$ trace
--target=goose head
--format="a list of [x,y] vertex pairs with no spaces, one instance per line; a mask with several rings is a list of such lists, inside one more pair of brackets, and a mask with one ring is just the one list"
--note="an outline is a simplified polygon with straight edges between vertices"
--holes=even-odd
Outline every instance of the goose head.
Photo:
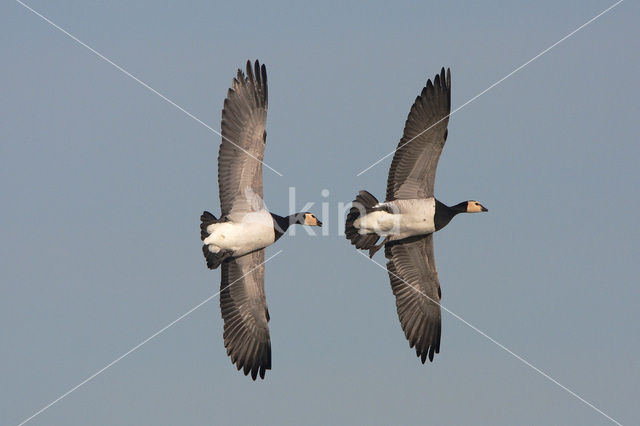
[[309,226],[316,226],[320,227],[322,226],[322,222],[316,218],[316,216],[309,212],[303,212],[295,214],[296,218],[295,224],[296,223],[297,224]]
[[468,200],[466,203],[466,213],[471,213],[486,212],[489,210],[488,209],[478,202],[474,200]]

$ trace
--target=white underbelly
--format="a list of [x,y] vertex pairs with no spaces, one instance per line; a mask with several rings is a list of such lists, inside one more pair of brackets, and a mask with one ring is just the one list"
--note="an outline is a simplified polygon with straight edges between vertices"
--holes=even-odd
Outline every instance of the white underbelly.
[[402,204],[395,206],[396,213],[389,213],[385,211],[376,211],[369,213],[355,221],[354,225],[358,230],[361,235],[374,233],[384,237],[390,236],[392,240],[396,240],[406,238],[411,236],[429,234],[435,231],[434,217],[435,209],[435,203],[433,198],[422,200],[402,200]]
[[275,241],[275,235],[272,217],[267,213],[268,217],[262,214],[252,213],[248,215],[240,223],[234,222],[226,222],[208,225],[207,230],[210,234],[203,242],[209,246],[209,250],[214,253],[230,250],[233,251],[235,257],[266,247]]

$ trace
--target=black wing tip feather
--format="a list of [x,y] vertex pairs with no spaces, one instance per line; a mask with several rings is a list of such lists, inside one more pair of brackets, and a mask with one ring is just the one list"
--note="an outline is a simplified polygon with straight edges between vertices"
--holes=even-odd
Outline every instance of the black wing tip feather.
[[271,369],[271,346],[268,334],[262,338],[255,336],[250,330],[245,327],[237,317],[233,319],[225,318],[224,313],[225,308],[223,308],[223,317],[225,321],[223,336],[227,354],[235,365],[238,371],[242,371],[245,376],[251,375],[252,380],[256,380],[258,374],[262,380],[264,378],[266,371]]
[[446,71],[446,75],[445,73],[445,69],[446,68],[442,67],[441,74],[441,80],[446,83],[445,84],[447,89],[451,89],[451,72],[449,67],[447,67]]
[[429,78],[420,96],[416,98],[424,97],[427,91],[431,92],[435,90],[439,90],[443,89],[450,92],[451,86],[451,75],[450,68],[446,68],[446,73],[444,67],[442,67],[440,73],[434,76],[433,81]]
[[241,69],[238,69],[238,78],[243,84],[250,83],[257,89],[254,93],[255,94],[258,105],[262,104],[266,108],[268,104],[268,94],[267,77],[266,66],[256,59],[252,65],[251,60],[247,60],[246,65],[246,79]]
[[259,343],[256,356],[252,357],[241,356],[240,351],[230,347],[227,347],[227,354],[235,365],[238,371],[242,371],[245,376],[251,376],[252,380],[256,380],[258,376],[263,380],[265,376],[266,370],[271,370],[271,352],[270,341]]
[[429,78],[420,96],[417,97],[417,99],[424,96],[428,93],[432,93],[436,90],[445,90],[450,91],[451,87],[451,77],[450,68],[446,68],[446,73],[444,67],[442,67],[440,73],[434,76],[433,81]]
[[420,344],[422,339],[419,339],[418,342],[410,343],[410,347],[413,347],[415,344],[416,354],[421,360],[422,364],[425,364],[427,357],[431,363],[433,362],[434,356],[439,353],[440,348],[440,344],[441,330],[440,323],[435,328],[435,330],[433,326],[428,328],[426,336],[426,342],[430,342],[425,346]]
[[434,76],[433,85],[436,87],[443,87],[450,90],[451,84],[451,74],[450,69],[451,68],[447,67],[445,72],[445,67],[442,67],[440,73]]
[[267,74],[265,65],[260,63],[257,58],[252,65],[251,60],[247,60],[245,70],[238,68],[236,77],[234,77],[231,88],[228,89],[227,96],[224,103],[225,108],[228,104],[228,101],[239,88],[245,86],[249,83],[255,88],[254,95],[258,106],[262,106],[267,107],[268,101]]
[[433,362],[434,356],[439,353],[440,348],[441,328],[441,324],[430,324],[426,326],[426,330],[421,327],[419,332],[412,334],[405,330],[405,336],[409,343],[409,348],[415,348],[416,354],[423,364],[425,364],[427,357],[431,363]]
[[242,371],[245,376],[250,376],[255,381],[259,375],[264,380],[266,370],[271,370],[271,347],[270,340],[268,336],[263,340],[251,335],[250,331],[233,321],[229,324],[225,318],[224,337],[224,341],[227,354],[235,365],[238,371]]

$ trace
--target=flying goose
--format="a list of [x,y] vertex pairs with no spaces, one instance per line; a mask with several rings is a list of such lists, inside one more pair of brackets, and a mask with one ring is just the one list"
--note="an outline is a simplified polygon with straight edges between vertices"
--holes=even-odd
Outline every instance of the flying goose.
[[[389,170],[385,203],[379,203],[373,195],[363,190],[356,196],[346,220],[345,235],[358,249],[369,250],[370,258],[384,244],[388,272],[400,322],[410,347],[415,347],[417,355],[424,364],[427,357],[433,362],[434,353],[439,353],[441,329],[441,315],[440,308],[441,290],[434,260],[433,233],[443,228],[459,213],[487,212],[486,208],[476,201],[469,200],[450,207],[434,198],[434,182],[438,160],[446,141],[451,99],[451,83],[450,70],[442,68],[440,74],[435,76],[433,83],[429,80],[413,104],[405,124],[403,136],[399,143]],[[384,241],[375,245],[381,236]]]
[[268,325],[269,317],[264,288],[265,248],[280,238],[290,225],[322,226],[321,222],[310,212],[301,212],[284,217],[268,212],[263,201],[262,161],[266,142],[267,90],[267,78],[265,66],[256,61],[252,70],[251,63],[247,60],[246,75],[239,69],[225,100],[222,112],[222,138],[218,158],[218,178],[221,215],[219,219],[207,211],[202,213],[200,226],[203,253],[208,267],[214,269],[221,265],[221,283],[220,304],[224,325],[223,337],[225,346],[232,362],[255,380],[258,374],[263,378],[266,370],[271,369],[271,351]]

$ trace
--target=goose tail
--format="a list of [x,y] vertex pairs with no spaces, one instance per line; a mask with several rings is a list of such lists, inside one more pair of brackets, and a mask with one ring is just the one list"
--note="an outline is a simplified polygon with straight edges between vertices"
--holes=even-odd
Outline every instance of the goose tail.
[[352,203],[352,206],[347,216],[345,224],[345,233],[346,237],[357,249],[369,250],[374,247],[379,238],[378,234],[367,234],[361,235],[354,223],[357,219],[373,210],[373,207],[378,204],[378,200],[366,190],[361,190]]
[[[207,265],[209,269],[216,269],[222,262],[231,257],[232,253],[231,251],[225,251],[213,252],[209,249],[209,245],[203,244],[202,249]],[[208,211],[204,211],[200,218],[201,222],[200,226],[201,232],[201,240],[205,240],[210,234],[207,229],[209,225],[227,221],[224,218],[218,219]]]

